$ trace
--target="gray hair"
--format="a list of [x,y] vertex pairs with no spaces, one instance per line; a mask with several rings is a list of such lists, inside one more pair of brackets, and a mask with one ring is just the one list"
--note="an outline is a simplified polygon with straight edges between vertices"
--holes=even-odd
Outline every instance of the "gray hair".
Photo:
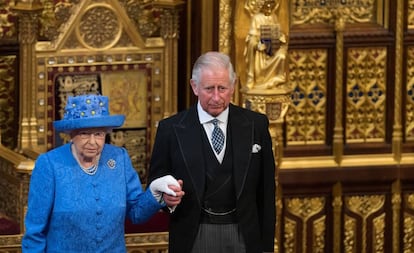
[[218,52],[212,51],[204,54],[199,57],[196,61],[193,67],[192,72],[192,79],[198,86],[200,79],[201,73],[203,69],[227,69],[229,73],[229,79],[232,85],[235,83],[236,77],[233,66],[228,55]]

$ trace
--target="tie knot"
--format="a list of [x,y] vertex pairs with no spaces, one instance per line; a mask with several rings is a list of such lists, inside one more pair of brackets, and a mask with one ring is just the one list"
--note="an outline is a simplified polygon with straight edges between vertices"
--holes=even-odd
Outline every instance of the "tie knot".
[[216,118],[211,121],[215,127],[216,125],[217,127],[219,120],[218,122],[218,118],[217,120]]

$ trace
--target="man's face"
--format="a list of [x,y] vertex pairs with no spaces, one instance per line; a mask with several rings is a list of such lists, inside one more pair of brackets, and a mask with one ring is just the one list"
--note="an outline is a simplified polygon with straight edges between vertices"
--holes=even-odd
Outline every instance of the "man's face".
[[198,98],[203,109],[212,116],[215,117],[225,110],[228,106],[230,102],[234,92],[234,85],[230,82],[228,70],[224,69],[215,69],[203,69],[200,76],[200,80],[198,85],[191,79],[191,85],[194,93]]

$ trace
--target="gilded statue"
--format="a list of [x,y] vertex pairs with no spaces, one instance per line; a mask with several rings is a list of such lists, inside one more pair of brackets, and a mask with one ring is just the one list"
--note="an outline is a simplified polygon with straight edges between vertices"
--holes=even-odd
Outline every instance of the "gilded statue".
[[282,32],[277,13],[279,2],[276,0],[258,0],[256,1],[246,1],[245,7],[252,15],[249,32],[246,37],[244,53],[246,64],[246,70],[247,76],[245,86],[248,90],[265,90],[275,88],[286,82],[286,72],[285,65],[287,53],[287,36]]

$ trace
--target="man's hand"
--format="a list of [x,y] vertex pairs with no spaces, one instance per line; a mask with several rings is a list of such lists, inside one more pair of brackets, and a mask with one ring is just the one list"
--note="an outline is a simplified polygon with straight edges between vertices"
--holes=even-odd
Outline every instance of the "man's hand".
[[151,182],[150,186],[149,187],[154,198],[159,202],[161,202],[162,196],[165,193],[171,195],[176,195],[175,191],[169,188],[169,186],[173,186],[177,187],[181,189],[180,185],[176,179],[170,175],[167,175],[162,177],[158,178]]
[[[169,185],[169,187],[173,192],[174,190],[175,195],[165,194],[163,194],[163,198],[168,207],[174,207],[178,205],[181,201],[181,200],[185,193],[186,192],[182,191],[183,182],[182,180],[178,180],[179,186],[175,185]],[[171,209],[170,210],[171,212]]]

